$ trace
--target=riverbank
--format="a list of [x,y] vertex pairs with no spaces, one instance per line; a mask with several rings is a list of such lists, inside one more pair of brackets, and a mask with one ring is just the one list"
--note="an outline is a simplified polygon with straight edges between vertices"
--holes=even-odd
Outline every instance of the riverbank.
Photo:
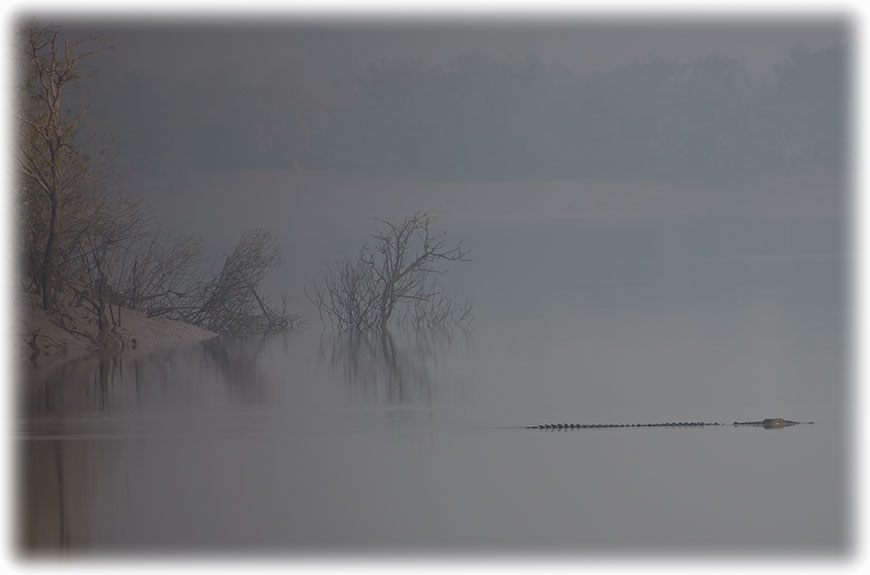
[[[58,325],[39,305],[39,297],[34,294],[16,294],[16,331],[13,338],[13,357],[17,358],[21,376],[28,379],[72,361],[88,357],[100,351],[96,343],[97,327],[92,314],[83,308],[71,305],[65,306],[62,312],[66,329]],[[164,318],[150,318],[133,310],[121,309],[121,324],[111,333],[111,351],[121,353],[147,354],[189,345],[216,337],[214,332],[192,325]]]

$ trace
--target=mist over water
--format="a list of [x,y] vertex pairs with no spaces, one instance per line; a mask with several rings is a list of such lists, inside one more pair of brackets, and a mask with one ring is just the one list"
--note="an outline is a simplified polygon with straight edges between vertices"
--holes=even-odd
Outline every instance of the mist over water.
[[[847,198],[843,182],[828,174],[760,178],[716,189],[639,181],[452,182],[344,178],[330,175],[270,173],[198,178],[170,204],[190,231],[232,242],[239,230],[254,224],[271,227],[283,251],[285,264],[267,287],[276,294],[287,292],[310,323],[304,331],[269,338],[225,339],[163,356],[76,366],[25,389],[19,435],[23,493],[21,542],[28,551],[65,548],[84,551],[398,551],[737,552],[841,553],[849,546],[847,448]],[[454,265],[444,279],[448,288],[475,300],[475,319],[467,329],[421,331],[393,329],[386,336],[324,331],[301,291],[338,253],[353,253],[373,230],[371,217],[407,214],[416,209],[442,213],[438,224],[471,251],[472,262]],[[816,425],[777,430],[732,428],[588,430],[549,433],[508,427],[547,423],[632,423],[753,420],[769,417],[816,421]]]
[[[475,22],[331,22],[187,23],[77,22],[61,27],[61,39],[103,32],[116,49],[89,62],[99,74],[65,96],[64,108],[91,107],[78,134],[83,145],[117,137],[106,188],[144,201],[166,237],[191,234],[203,239],[205,275],[216,273],[247,229],[265,227],[280,250],[284,264],[258,286],[270,303],[286,294],[306,328],[267,337],[227,336],[168,353],[93,357],[20,383],[17,399],[16,534],[22,553],[92,555],[394,552],[565,553],[583,555],[678,554],[842,555],[851,550],[849,327],[851,112],[852,25],[845,17],[773,21],[537,21],[524,24]],[[474,301],[472,322],[455,328],[340,332],[323,325],[307,294],[337,258],[356,255],[379,229],[377,218],[405,218],[416,213],[435,215],[434,231],[467,249],[470,261],[450,262],[440,280],[447,293]],[[732,426],[586,429],[562,432],[525,429],[530,425],[750,421],[776,417],[816,423],[775,430]]]

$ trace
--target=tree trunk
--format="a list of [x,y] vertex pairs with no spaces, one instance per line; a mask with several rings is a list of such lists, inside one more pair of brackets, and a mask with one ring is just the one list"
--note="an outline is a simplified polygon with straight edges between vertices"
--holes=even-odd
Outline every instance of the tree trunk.
[[[42,266],[43,294],[43,309],[49,311],[53,301],[56,288],[54,284],[57,246],[58,212],[62,182],[62,160],[63,132],[64,128],[61,117],[62,95],[63,83],[59,81],[56,85],[52,83],[53,89],[48,90],[46,101],[48,105],[48,123],[46,127],[46,133],[48,137],[47,144],[50,162],[49,182],[46,191],[49,199],[50,209],[48,232]],[[54,37],[52,43],[52,59],[51,72],[56,71],[57,61],[54,55]]]
[[42,296],[42,308],[48,312],[52,304],[54,288],[54,276],[53,271],[56,250],[57,210],[56,194],[50,198],[51,205],[47,239],[42,261],[41,272]]

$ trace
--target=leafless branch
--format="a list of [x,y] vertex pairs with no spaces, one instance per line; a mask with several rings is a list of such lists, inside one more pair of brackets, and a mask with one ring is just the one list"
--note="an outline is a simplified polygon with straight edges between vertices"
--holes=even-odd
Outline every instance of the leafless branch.
[[471,303],[458,305],[455,297],[446,295],[434,278],[445,273],[443,265],[452,262],[469,261],[468,252],[459,244],[448,246],[446,242],[446,232],[434,233],[432,229],[436,217],[422,211],[399,220],[379,217],[376,221],[383,227],[382,231],[372,235],[373,245],[365,244],[356,258],[343,257],[336,265],[329,266],[321,283],[315,283],[307,294],[311,302],[317,307],[322,322],[340,330],[385,329],[391,323],[434,326],[466,322],[470,320]]
[[268,305],[259,290],[259,283],[280,265],[280,253],[269,232],[261,228],[254,228],[244,234],[231,254],[226,257],[223,267],[217,275],[194,290],[186,309],[179,309],[179,319],[219,332],[244,333],[265,333],[297,327],[301,324],[299,317],[288,312],[286,298],[282,300],[282,310],[277,310]]

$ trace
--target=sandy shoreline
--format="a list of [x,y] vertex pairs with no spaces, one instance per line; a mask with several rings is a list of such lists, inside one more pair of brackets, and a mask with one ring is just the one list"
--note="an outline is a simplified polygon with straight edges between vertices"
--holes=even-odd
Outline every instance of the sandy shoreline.
[[[72,332],[57,325],[39,306],[39,298],[34,294],[16,294],[16,330],[14,334],[12,356],[17,359],[20,378],[27,380],[38,379],[40,375],[54,370],[67,363],[94,355],[99,351],[98,347],[88,336],[96,339],[97,327],[92,315],[84,309],[71,306],[64,310],[66,326],[72,328]],[[149,354],[194,344],[218,336],[214,332],[189,324],[163,318],[149,318],[142,314],[128,309],[122,309],[120,325],[112,335],[112,352],[127,355]]]

